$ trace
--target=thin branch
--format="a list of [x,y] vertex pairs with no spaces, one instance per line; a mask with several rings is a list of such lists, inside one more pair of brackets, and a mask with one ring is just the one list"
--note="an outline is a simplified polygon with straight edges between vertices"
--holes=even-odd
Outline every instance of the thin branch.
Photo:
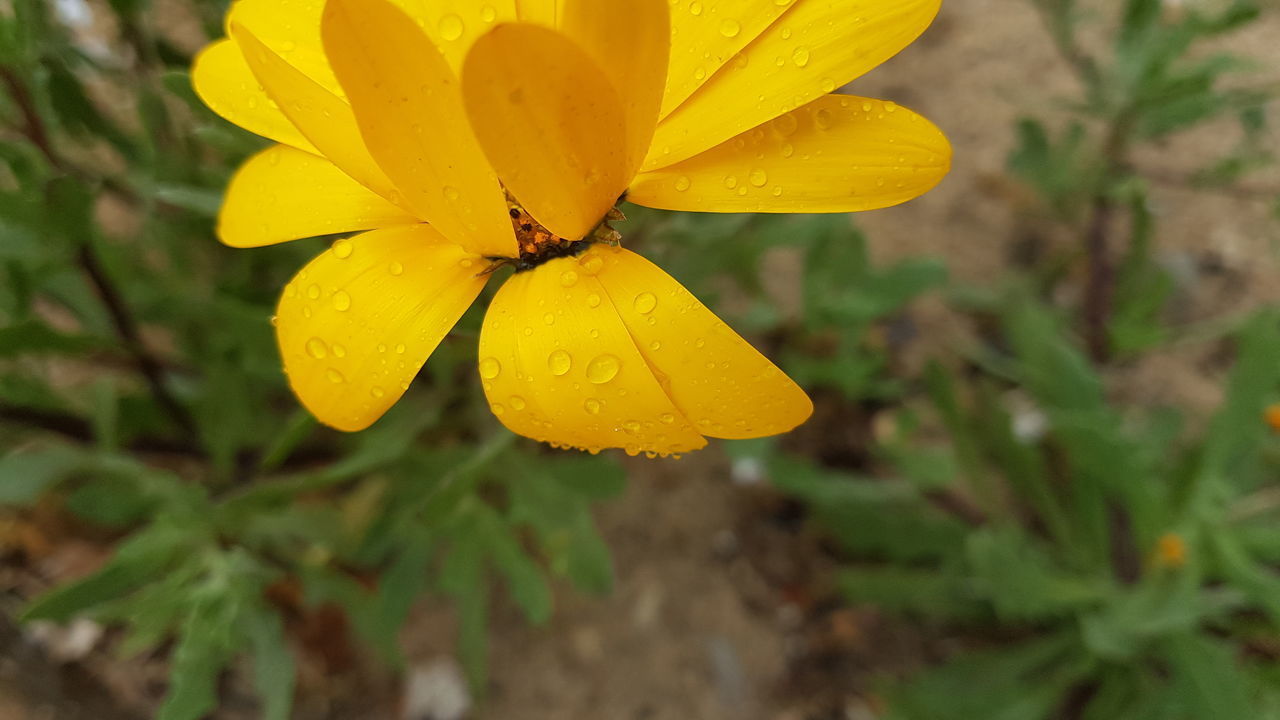
[[[88,277],[111,317],[115,329],[126,349],[133,357],[138,369],[145,379],[157,403],[187,435],[193,438],[197,436],[197,427],[189,412],[172,394],[167,387],[162,363],[150,353],[143,342],[138,325],[93,249],[87,238],[81,245],[77,257],[77,262]],[[0,78],[23,117],[23,134],[45,156],[52,167],[63,172],[74,172],[53,147],[50,135],[38,112],[35,101],[28,87],[12,68],[0,65]]]

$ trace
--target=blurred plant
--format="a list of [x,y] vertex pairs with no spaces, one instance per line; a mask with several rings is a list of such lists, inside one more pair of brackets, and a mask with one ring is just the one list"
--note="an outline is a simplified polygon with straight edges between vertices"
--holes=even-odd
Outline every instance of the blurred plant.
[[[878,453],[897,475],[891,480],[844,476],[775,453],[767,463],[779,488],[804,500],[853,561],[838,578],[845,597],[971,634],[980,648],[906,682],[890,694],[891,717],[906,720],[993,717],[1009,720],[1148,718],[1273,717],[1280,704],[1276,657],[1267,649],[1280,631],[1280,577],[1274,570],[1280,548],[1275,480],[1280,445],[1267,423],[1267,407],[1280,396],[1280,315],[1265,311],[1249,321],[1238,336],[1238,357],[1223,406],[1203,431],[1191,435],[1173,410],[1140,415],[1107,404],[1100,377],[1065,337],[1056,316],[1017,294],[1000,305],[1008,353],[990,350],[981,363],[993,372],[959,385],[955,376],[936,364],[926,377],[932,413],[904,410]],[[937,423],[945,429],[946,443],[934,441]]]
[[1064,108],[1072,119],[1055,133],[1048,128],[1061,123],[1028,118],[1019,123],[1018,145],[1008,160],[1011,170],[1033,188],[1054,217],[1080,235],[1089,278],[1083,291],[1082,321],[1091,356],[1096,360],[1133,353],[1168,339],[1159,317],[1174,288],[1173,280],[1150,257],[1155,218],[1150,208],[1150,177],[1133,159],[1136,151],[1225,116],[1235,116],[1242,130],[1236,149],[1217,162],[1176,181],[1197,188],[1234,188],[1249,173],[1275,161],[1265,141],[1268,120],[1263,107],[1280,93],[1280,84],[1250,86],[1241,81],[1258,68],[1244,58],[1227,52],[1203,53],[1202,46],[1250,24],[1261,13],[1256,0],[1169,2],[1162,0],[1126,0],[1120,4],[1110,44],[1095,50],[1081,38],[1085,24],[1096,35],[1096,24],[1081,22],[1090,12],[1080,0],[1030,0],[1041,14],[1055,46],[1079,82],[1080,96],[1067,101]]
[[[52,12],[75,4],[17,0],[0,14],[0,442],[0,515],[19,517],[40,500],[53,498],[70,514],[121,539],[109,563],[84,579],[53,589],[28,608],[24,618],[63,622],[83,614],[127,629],[124,655],[173,645],[171,683],[160,717],[169,720],[202,718],[218,704],[218,677],[239,655],[251,655],[267,718],[287,718],[294,689],[294,661],[283,618],[290,612],[329,605],[343,608],[356,632],[393,665],[399,662],[395,637],[415,600],[428,591],[453,597],[461,617],[460,651],[478,687],[483,682],[489,589],[498,577],[532,623],[544,622],[552,611],[548,575],[565,576],[581,589],[604,592],[613,580],[609,553],[595,529],[590,505],[621,492],[621,469],[603,458],[556,456],[514,438],[493,421],[477,393],[459,391],[472,369],[479,316],[468,317],[402,406],[376,428],[353,438],[324,430],[299,410],[284,384],[269,322],[275,290],[316,251],[310,242],[245,254],[226,251],[213,242],[212,224],[230,169],[262,144],[213,117],[192,95],[185,72],[191,58],[156,30],[147,2],[112,0],[119,37],[86,40]],[[198,4],[210,31],[220,22],[226,3]]]

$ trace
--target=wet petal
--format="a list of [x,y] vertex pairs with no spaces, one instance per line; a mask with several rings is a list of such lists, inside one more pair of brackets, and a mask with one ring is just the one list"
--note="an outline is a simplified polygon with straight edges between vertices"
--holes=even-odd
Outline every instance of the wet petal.
[[328,61],[321,40],[320,29],[325,0],[238,0],[232,4],[226,19],[227,34],[232,37],[234,26],[238,25],[248,30],[260,41],[282,57],[284,61],[334,94],[343,96],[343,91]]
[[559,12],[558,25],[561,32],[585,49],[609,78],[622,101],[627,130],[625,175],[633,176],[647,153],[652,140],[665,88],[671,41],[670,13],[667,0],[631,0],[621,3],[596,0],[563,0]]
[[348,95],[368,149],[414,211],[450,239],[481,255],[514,256],[516,249],[505,198],[469,126],[453,71],[411,17],[385,0],[329,0],[323,19],[324,42],[329,58]]
[[[237,0],[228,17],[228,24],[242,24],[287,61],[337,94],[343,92],[326,58],[321,33],[321,26],[325,0]],[[515,0],[429,0],[390,0],[398,7],[407,13],[440,50],[456,73],[460,68],[463,57],[476,38],[498,23],[517,20]]]
[[667,396],[642,357],[600,282],[579,266],[575,258],[562,258],[514,276],[503,285],[488,310],[480,342],[480,374],[490,406],[501,422],[516,433],[559,446],[589,449],[622,448],[631,452],[680,453],[702,448],[706,443]]
[[671,113],[739,52],[777,20],[797,0],[703,0],[697,3],[683,3],[673,6],[671,14],[672,48],[669,74],[662,110],[663,117]]
[[692,421],[699,432],[710,437],[737,439],[763,437],[788,432],[809,419],[814,407],[808,397],[793,381],[721,321],[673,278],[640,256],[626,250],[597,245],[581,257],[582,268],[596,268],[597,277],[637,347],[677,408]]
[[281,143],[312,152],[316,152],[315,148],[292,123],[270,98],[254,75],[236,43],[230,40],[222,40],[207,47],[197,56],[192,69],[192,83],[197,94],[208,107],[223,118],[248,131]]
[[344,431],[359,431],[371,425],[400,398],[424,363],[479,294],[487,278],[476,275],[485,266],[482,260],[423,225],[370,232],[348,240],[341,240],[302,270],[286,288],[277,313],[277,335],[289,383],[302,402],[321,422]]
[[558,17],[558,7],[563,0],[518,0],[518,17],[521,22],[536,23],[556,28]]
[[479,40],[464,63],[463,88],[468,114],[487,155],[506,187],[540,223],[557,235],[574,239],[585,237],[603,218],[632,178],[626,171],[625,143],[626,133],[624,108],[608,77],[580,46],[551,29],[529,24],[502,25]]
[[858,97],[830,95],[680,163],[638,176],[628,198],[639,205],[674,210],[722,212],[852,212],[887,207],[918,197],[937,185],[950,169],[951,149],[944,135],[926,118],[892,103]]
[[257,79],[289,119],[323,155],[349,175],[379,195],[389,198],[394,196],[394,186],[367,151],[350,106],[345,100],[327,89],[287,62],[242,26],[234,24],[231,29]]
[[326,159],[286,146],[278,145],[261,152],[249,159],[237,172],[229,185],[219,217],[218,234],[223,243],[234,247],[258,247],[302,238],[419,223],[418,219],[356,182]]
[[741,133],[828,94],[890,58],[916,39],[936,16],[941,0],[801,0],[719,71],[659,125],[645,168],[649,170],[680,162]]

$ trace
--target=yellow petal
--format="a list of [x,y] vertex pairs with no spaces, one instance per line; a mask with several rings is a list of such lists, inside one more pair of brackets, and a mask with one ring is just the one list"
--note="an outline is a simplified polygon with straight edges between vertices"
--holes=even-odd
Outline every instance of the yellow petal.
[[559,30],[586,50],[609,78],[622,101],[627,130],[625,174],[634,175],[650,146],[664,93],[671,42],[671,21],[668,0],[629,0],[625,2],[602,2],[598,0],[562,0],[558,19]]
[[289,119],[323,155],[349,175],[379,195],[389,198],[395,196],[393,185],[368,152],[349,104],[293,66],[259,40],[252,32],[240,25],[232,24],[231,31],[258,80]]
[[321,17],[326,0],[236,0],[226,16],[227,35],[232,36],[236,25],[244,27],[300,72],[333,93],[342,96],[343,92],[325,55],[320,36]]
[[596,245],[580,258],[583,268],[598,268],[597,280],[603,286],[639,350],[677,408],[692,421],[699,432],[710,437],[737,439],[770,436],[790,431],[811,417],[813,406],[806,394],[787,376],[727,326],[674,279],[647,260],[627,250]]
[[[326,0],[237,0],[228,16],[228,25],[237,24],[243,25],[292,65],[335,93],[342,94],[338,81],[325,57],[321,32],[321,20]],[[455,73],[460,69],[463,57],[476,38],[498,23],[515,21],[517,17],[515,0],[391,0],[394,4],[408,14],[448,59]]]
[[282,144],[263,151],[248,160],[236,173],[229,186],[219,215],[218,234],[223,243],[233,247],[258,247],[301,238],[418,223],[417,219],[357,183],[327,160]]
[[941,0],[801,0],[697,91],[659,125],[645,169],[649,170],[679,162],[835,90],[895,55],[919,36],[936,16]]
[[192,67],[192,81],[196,93],[209,108],[225,119],[248,131],[287,145],[314,152],[315,148],[290,121],[269,97],[254,75],[239,48],[233,41],[223,40],[207,46],[197,57]]
[[638,351],[602,285],[572,258],[560,258],[513,277],[504,284],[488,309],[480,341],[480,375],[494,414],[513,432],[555,445],[588,449],[623,448],[630,452],[683,453],[704,447],[705,441],[670,400]]
[[651,207],[683,211],[805,213],[861,211],[891,206],[915,198],[933,188],[950,170],[951,149],[944,135],[926,118],[892,103],[858,97],[830,95],[685,161],[638,176],[628,197],[633,202]]
[[419,24],[444,56],[456,74],[460,72],[465,56],[477,39],[500,23],[513,22],[518,19],[514,0],[432,0],[425,2],[418,0],[398,0],[398,4],[417,20]]
[[464,65],[463,90],[470,121],[487,155],[506,187],[540,223],[559,236],[580,239],[598,225],[632,178],[626,171],[625,142],[626,133],[623,106],[606,75],[583,49],[556,31],[530,24],[502,25],[476,42]]
[[290,385],[301,401],[321,422],[346,432],[367,428],[398,400],[424,363],[479,294],[488,276],[477,276],[485,262],[424,225],[375,231],[339,242],[303,269],[285,289],[277,314],[277,337]]
[[521,22],[536,23],[552,27],[557,27],[559,5],[564,0],[518,0],[518,17]]
[[516,249],[505,198],[467,122],[455,74],[410,16],[384,0],[329,0],[323,19],[323,37],[328,56],[347,93],[369,151],[404,196],[409,207],[447,237],[481,255],[514,256]]
[[672,48],[666,91],[662,106],[662,117],[668,115],[688,98],[741,50],[773,24],[797,0],[703,0],[699,3],[674,6],[671,14]]

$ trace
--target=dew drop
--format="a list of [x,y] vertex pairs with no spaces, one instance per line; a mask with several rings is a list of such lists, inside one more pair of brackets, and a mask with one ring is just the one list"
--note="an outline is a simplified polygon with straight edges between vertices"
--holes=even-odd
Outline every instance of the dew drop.
[[604,262],[601,258],[595,255],[591,255],[583,258],[580,264],[582,268],[588,275],[593,276],[597,275],[603,268]]
[[736,20],[732,19],[725,19],[720,26],[720,31],[721,35],[727,38],[732,38],[737,37],[740,33],[742,28],[740,23]]
[[346,379],[344,375],[336,369],[330,368],[326,374],[329,381],[334,384],[342,384],[346,382]]
[[307,295],[309,299],[315,300],[320,298],[321,293],[321,289],[318,284],[313,284],[308,287],[307,291]]
[[512,408],[517,411],[523,411],[527,406],[525,399],[519,396],[513,396],[509,398],[509,403]]
[[680,176],[675,182],[674,186],[677,191],[682,192],[688,191],[691,186],[691,180],[686,176]]
[[482,378],[491,380],[497,378],[501,372],[501,363],[495,358],[489,357],[481,360],[479,364],[479,370]]
[[593,293],[587,297],[587,303],[589,307],[594,308],[599,307],[602,301],[601,297],[597,294]]
[[376,386],[371,389],[370,393],[373,398],[378,399],[385,397],[385,389]]
[[696,16],[700,16],[703,11],[703,7],[702,3],[697,0],[693,0],[689,6],[689,11],[692,15]]
[[814,121],[818,128],[825,131],[830,129],[834,123],[834,119],[832,114],[828,109],[824,108],[817,111],[814,115]]
[[338,344],[334,344],[331,349],[335,357],[340,359],[346,357],[347,352],[344,346]]
[[335,242],[332,247],[333,254],[340,259],[347,259],[353,254],[354,248],[352,241],[341,239]]
[[646,315],[654,311],[658,303],[657,297],[652,293],[645,292],[636,296],[634,300],[634,308],[638,314]]
[[757,168],[752,171],[749,177],[749,181],[753,186],[758,188],[763,187],[768,183],[768,176],[766,171],[760,168]]
[[306,344],[306,351],[313,359],[320,360],[328,357],[328,346],[324,341],[318,338],[312,338]]
[[572,357],[567,351],[561,350],[555,350],[548,357],[548,368],[554,376],[562,377],[570,372],[573,362]]
[[506,410],[502,404],[495,403],[491,405],[491,410],[494,415],[499,416],[505,414]]
[[593,398],[589,398],[584,403],[584,410],[591,415],[598,415],[602,410],[602,402]]
[[402,276],[405,270],[404,265],[398,261],[393,261],[389,266],[388,271],[393,276]]
[[811,58],[811,54],[808,48],[804,46],[798,46],[793,53],[792,59],[796,66],[801,68],[806,67],[809,63]]
[[438,27],[440,35],[445,41],[456,41],[463,35],[465,28],[463,21],[457,14],[449,14],[440,19]]
[[578,273],[572,270],[568,270],[561,274],[560,279],[560,284],[564,287],[569,288],[574,286],[578,283],[579,279]]
[[544,314],[543,319],[545,324],[549,326],[554,324],[556,319],[553,313],[548,312]]
[[621,361],[614,355],[606,354],[595,357],[588,365],[586,371],[587,379],[594,384],[604,384],[610,382],[619,374],[621,367]]
[[333,295],[332,302],[334,309],[340,312],[345,312],[351,309],[352,301],[350,295],[344,291],[338,291]]
[[664,424],[670,425],[674,424],[676,418],[675,418],[674,414],[669,413],[665,413],[660,416],[660,421]]
[[395,353],[404,355],[406,353],[407,349],[406,345],[402,344],[398,344],[395,349]]
[[481,19],[487,23],[492,23],[496,18],[496,10],[490,5],[484,5],[481,10]]

